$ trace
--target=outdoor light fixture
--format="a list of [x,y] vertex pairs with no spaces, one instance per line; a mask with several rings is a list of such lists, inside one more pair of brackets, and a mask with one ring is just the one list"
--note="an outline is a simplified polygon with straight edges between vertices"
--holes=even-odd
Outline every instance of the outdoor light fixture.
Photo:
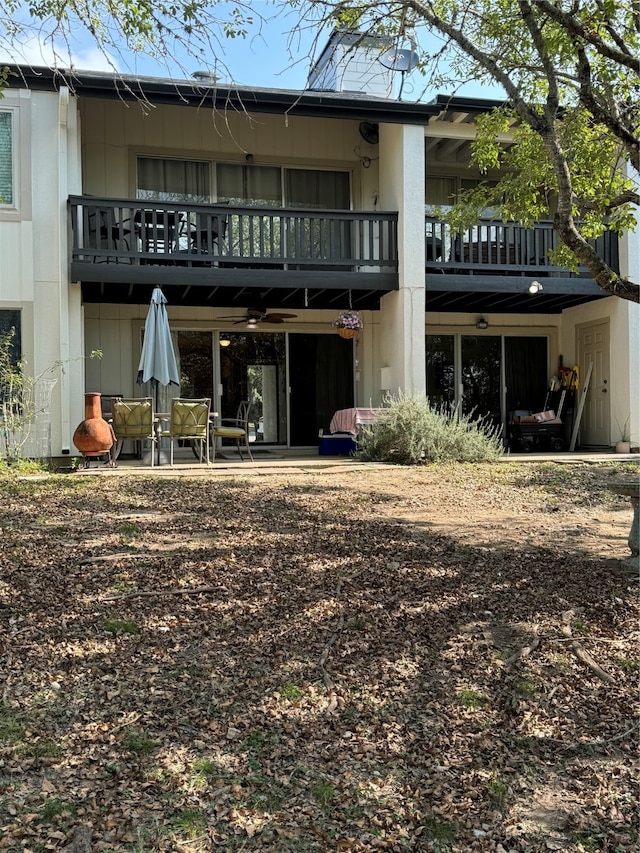
[[528,288],[530,294],[534,295],[542,291],[543,287],[541,283],[536,280],[531,282]]
[[481,318],[477,320],[475,325],[477,330],[482,330],[487,329],[489,324],[487,320],[483,318]]
[[219,341],[219,345],[222,347],[226,347],[230,345],[231,341],[228,337],[220,337]]

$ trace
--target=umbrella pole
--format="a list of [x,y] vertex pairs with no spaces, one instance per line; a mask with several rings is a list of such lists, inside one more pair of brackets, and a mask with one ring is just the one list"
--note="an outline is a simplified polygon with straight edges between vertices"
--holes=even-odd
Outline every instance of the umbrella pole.
[[[156,463],[159,467],[161,463],[161,424],[158,420],[157,427],[157,438],[156,442],[157,448],[157,459]],[[156,380],[152,380],[155,387],[155,414],[157,418],[159,407],[159,382]]]
[[[156,418],[159,410],[159,384],[157,380],[151,378],[150,382],[154,409],[154,418]],[[161,466],[161,424],[159,419],[156,426],[156,464]],[[143,464],[151,464],[152,458],[154,452],[153,441],[152,446],[149,452],[143,455]]]

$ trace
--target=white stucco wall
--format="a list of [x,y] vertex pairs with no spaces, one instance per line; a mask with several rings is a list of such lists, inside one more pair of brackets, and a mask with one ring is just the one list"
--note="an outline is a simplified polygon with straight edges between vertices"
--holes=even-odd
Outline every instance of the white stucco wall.
[[32,92],[25,90],[9,90],[2,104],[15,105],[18,116],[18,136],[15,154],[18,159],[18,188],[15,211],[0,212],[0,307],[20,308],[22,312],[23,356],[27,363],[27,372],[35,377],[45,374],[58,377],[51,404],[51,452],[58,456],[64,447],[70,447],[72,431],[83,416],[84,367],[81,301],[79,287],[70,288],[68,282],[68,255],[67,199],[69,194],[81,191],[81,181],[77,112],[75,102],[64,88],[58,93]]
[[378,354],[380,368],[390,368],[379,381],[381,385],[394,394],[400,391],[409,396],[426,396],[424,319],[425,315],[425,244],[424,221],[424,131],[420,126],[382,125],[380,129],[380,202],[382,209],[398,210],[399,290],[385,295],[381,300],[380,321],[380,350]]

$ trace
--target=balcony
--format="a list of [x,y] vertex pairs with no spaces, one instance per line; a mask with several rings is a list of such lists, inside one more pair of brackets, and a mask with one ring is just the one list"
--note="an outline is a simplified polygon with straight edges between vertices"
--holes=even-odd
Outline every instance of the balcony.
[[[539,222],[531,230],[517,224],[483,220],[473,227],[460,232],[453,231],[449,225],[429,215],[425,219],[427,309],[433,311],[451,311],[523,313],[558,313],[566,308],[607,295],[591,278],[586,268],[579,268],[578,274],[552,264],[548,256],[549,251],[557,247],[558,239],[551,222]],[[606,233],[592,244],[597,252],[615,271],[619,272],[618,237],[612,231]],[[528,292],[528,284],[534,279],[540,279],[544,287],[534,299]]]
[[68,198],[72,239],[71,280],[81,282],[85,301],[133,302],[152,284],[179,288],[181,304],[229,304],[240,288],[250,302],[251,291],[280,291],[269,299],[269,304],[281,303],[287,295],[300,308],[300,298],[292,294],[301,290],[307,307],[324,307],[336,301],[344,292],[353,292],[354,307],[378,306],[381,295],[398,287],[397,214],[359,211],[242,207],[227,205],[206,205],[74,196]]
[[[273,307],[378,309],[382,295],[398,288],[397,213],[203,205],[75,196],[68,199],[72,241],[71,280],[81,283],[84,302],[146,303],[154,284],[163,285],[171,304],[218,306],[268,304]],[[550,222],[540,223],[530,230],[516,224],[484,220],[463,232],[453,232],[449,225],[429,215],[426,219],[425,267],[428,311],[554,312],[605,295],[583,270],[576,274],[550,264],[548,253],[558,240]],[[614,270],[618,270],[617,235],[608,232],[593,245]],[[531,300],[526,287],[534,277],[544,281],[543,293]]]
[[[552,264],[548,257],[549,251],[557,247],[558,239],[551,222],[541,222],[529,229],[514,223],[503,223],[492,220],[482,220],[475,226],[460,233],[455,232],[445,223],[433,217],[426,217],[426,259],[428,268],[436,268],[441,271],[467,271],[473,274],[510,274],[568,277],[575,274]],[[594,243],[595,249],[611,268],[618,272],[618,248],[617,235],[612,232],[607,232]]]

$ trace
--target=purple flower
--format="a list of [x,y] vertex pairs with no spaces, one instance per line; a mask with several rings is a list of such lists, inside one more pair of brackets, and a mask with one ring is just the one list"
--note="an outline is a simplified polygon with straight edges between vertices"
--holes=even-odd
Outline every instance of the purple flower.
[[350,311],[345,311],[338,315],[333,325],[338,328],[344,328],[348,329],[359,330],[363,328],[364,324],[359,314],[355,311],[349,310]]

